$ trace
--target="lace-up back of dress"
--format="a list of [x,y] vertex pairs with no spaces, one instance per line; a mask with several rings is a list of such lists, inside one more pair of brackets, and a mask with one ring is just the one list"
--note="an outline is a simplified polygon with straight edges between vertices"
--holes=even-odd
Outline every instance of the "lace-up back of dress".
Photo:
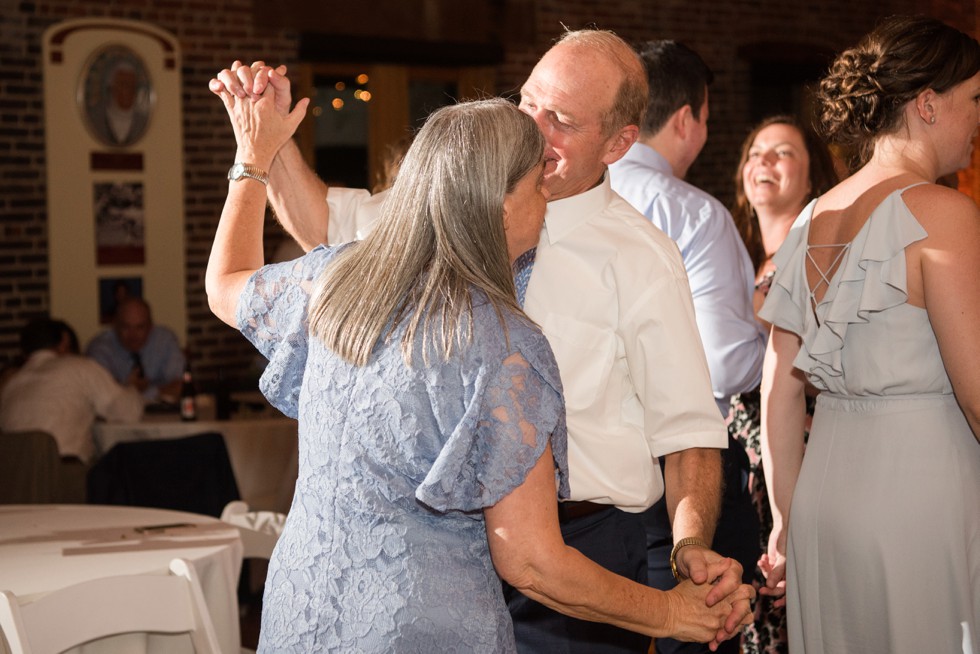
[[806,244],[806,264],[810,303],[815,316],[820,321],[817,309],[831,285],[832,280],[844,261],[852,243],[821,244]]

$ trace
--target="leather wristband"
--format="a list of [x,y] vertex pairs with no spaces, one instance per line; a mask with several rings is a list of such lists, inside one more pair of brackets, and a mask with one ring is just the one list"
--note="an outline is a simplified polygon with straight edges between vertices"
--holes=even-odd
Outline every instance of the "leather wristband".
[[675,543],[670,554],[669,561],[672,574],[676,581],[681,581],[681,577],[679,575],[676,562],[676,555],[682,548],[691,545],[696,545],[707,548],[709,547],[704,541],[696,537],[688,537],[680,540]]

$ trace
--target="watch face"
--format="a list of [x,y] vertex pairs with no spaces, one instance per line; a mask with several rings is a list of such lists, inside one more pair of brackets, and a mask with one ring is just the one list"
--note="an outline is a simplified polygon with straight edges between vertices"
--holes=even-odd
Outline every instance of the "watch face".
[[245,172],[245,168],[244,164],[240,163],[235,163],[231,169],[229,176],[230,179],[235,180],[240,180]]
[[129,48],[121,45],[109,45],[94,53],[83,69],[77,95],[80,110],[87,127],[94,137],[104,144],[110,146],[122,147],[134,144],[145,135],[152,113],[155,97],[149,74],[141,58]]

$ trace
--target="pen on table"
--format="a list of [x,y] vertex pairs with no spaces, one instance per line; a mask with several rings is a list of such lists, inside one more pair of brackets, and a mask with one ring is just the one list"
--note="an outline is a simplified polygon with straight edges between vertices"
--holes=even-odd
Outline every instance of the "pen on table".
[[192,527],[195,525],[191,523],[171,523],[169,524],[151,525],[147,526],[137,527],[133,530],[139,533],[158,531],[162,531],[168,529],[177,528]]

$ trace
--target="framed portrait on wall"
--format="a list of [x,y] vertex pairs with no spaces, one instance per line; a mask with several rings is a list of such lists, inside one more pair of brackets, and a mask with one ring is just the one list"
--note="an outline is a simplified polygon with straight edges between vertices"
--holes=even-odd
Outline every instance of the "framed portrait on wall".
[[113,320],[117,307],[125,300],[132,297],[143,298],[143,281],[141,277],[114,277],[112,278],[102,278],[98,280],[99,308],[99,324],[108,324]]
[[96,258],[96,265],[145,264],[145,220],[143,198],[143,184],[139,182],[126,182],[106,183],[98,182],[93,185],[95,226]]
[[88,130],[101,143],[110,147],[125,147],[137,143],[144,135],[151,119],[155,101],[155,93],[150,75],[142,59],[131,48],[113,43],[95,51],[83,67],[77,94],[78,105]]

